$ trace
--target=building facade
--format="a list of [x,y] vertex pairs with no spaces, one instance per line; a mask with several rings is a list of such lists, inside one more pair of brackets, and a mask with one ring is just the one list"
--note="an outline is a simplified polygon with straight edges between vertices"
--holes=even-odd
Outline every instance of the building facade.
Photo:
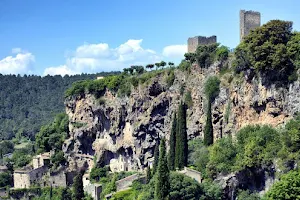
[[251,30],[253,30],[261,25],[261,16],[260,12],[252,11],[250,11],[240,10],[240,41],[242,41],[244,37],[248,35],[249,34]]
[[198,46],[201,45],[207,45],[212,44],[217,42],[217,36],[203,37],[205,36],[194,36],[196,37],[192,37],[188,38],[188,53],[195,53]]

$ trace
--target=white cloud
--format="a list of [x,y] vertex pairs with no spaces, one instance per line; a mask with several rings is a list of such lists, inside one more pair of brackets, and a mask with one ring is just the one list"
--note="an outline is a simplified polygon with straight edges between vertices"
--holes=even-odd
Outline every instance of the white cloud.
[[0,60],[0,73],[5,74],[19,74],[32,73],[32,66],[35,61],[35,58],[33,54],[29,52],[25,52],[19,48],[16,48],[12,49],[13,54],[17,54],[14,56],[8,56]]
[[165,59],[167,62],[182,59],[184,54],[186,51],[186,45],[173,45],[165,47],[162,54],[150,49],[146,49],[142,47],[142,39],[135,40],[131,39],[115,48],[111,48],[107,43],[90,44],[86,43],[76,48],[75,51],[67,53],[66,63],[62,65],[55,67],[50,67],[45,69],[44,75],[51,74],[62,74],[60,75],[79,73],[94,73],[104,71],[114,71],[121,70],[132,65],[146,65],[146,64],[158,62]]
[[44,72],[44,76],[49,75],[61,75],[63,76],[67,74],[71,75],[78,74],[78,72],[73,71],[70,69],[65,65],[63,65],[56,67],[52,67],[46,68]]
[[168,58],[183,58],[184,55],[187,51],[187,45],[169,45],[171,46],[166,46],[163,50],[163,51],[162,55]]
[[66,73],[70,74],[86,72],[84,73],[92,73],[104,71],[112,71],[121,70],[126,67],[133,65],[143,65],[160,61],[163,58],[153,50],[141,48],[142,39],[138,40],[133,40],[131,39],[124,43],[120,45],[116,48],[111,48],[108,44],[104,43],[94,44],[90,44],[86,43],[76,48],[76,49],[73,53],[69,53],[65,64],[60,66],[46,68],[44,71],[44,75],[51,74],[60,74],[65,75]]

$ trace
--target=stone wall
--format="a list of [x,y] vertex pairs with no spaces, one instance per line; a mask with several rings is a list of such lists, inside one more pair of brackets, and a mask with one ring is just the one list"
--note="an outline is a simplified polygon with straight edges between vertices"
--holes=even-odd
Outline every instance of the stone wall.
[[48,170],[46,166],[44,166],[39,168],[30,170],[15,170],[14,175],[14,188],[28,188],[33,184],[41,181],[43,176],[46,175],[46,174]]
[[136,180],[141,179],[139,180],[144,181],[145,177],[146,176],[142,176],[137,173],[135,174],[134,174],[118,181],[116,183],[117,191],[125,190],[129,188],[132,184],[133,181]]
[[201,173],[198,171],[185,167],[184,170],[178,172],[180,173],[190,177],[200,183],[202,182],[202,180]]
[[84,187],[84,191],[90,195],[91,195],[94,200],[100,200],[100,196],[102,191],[102,185],[98,184],[94,184],[96,183],[92,184],[89,184]]
[[188,53],[194,53],[199,45],[205,45],[212,44],[217,42],[217,37],[215,36],[206,37],[202,36],[194,36],[196,37],[192,37],[188,38]]
[[66,187],[67,185],[67,176],[65,172],[62,171],[58,173],[51,173],[48,180],[49,181],[49,185],[52,185],[54,187]]
[[240,10],[240,41],[242,41],[244,37],[248,35],[250,32],[252,30],[260,26],[261,22],[261,16],[259,12],[251,11]]
[[0,199],[7,197],[8,197],[8,193],[6,189],[7,188],[0,188]]

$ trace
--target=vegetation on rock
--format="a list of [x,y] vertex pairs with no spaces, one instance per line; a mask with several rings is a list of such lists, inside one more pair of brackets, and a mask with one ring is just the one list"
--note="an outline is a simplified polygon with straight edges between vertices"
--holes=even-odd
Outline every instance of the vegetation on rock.
[[253,30],[235,50],[235,60],[234,65],[237,73],[244,71],[255,71],[257,75],[262,76],[265,84],[273,83],[286,84],[294,73],[299,61],[299,52],[297,51],[300,47],[299,40],[299,33],[292,33],[292,22],[288,21],[272,20],[267,23]]

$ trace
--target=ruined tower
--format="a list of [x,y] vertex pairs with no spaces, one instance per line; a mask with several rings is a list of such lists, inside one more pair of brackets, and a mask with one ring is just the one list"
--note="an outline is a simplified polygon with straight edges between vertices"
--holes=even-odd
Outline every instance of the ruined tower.
[[208,37],[198,36],[194,36],[196,37],[192,37],[188,38],[188,53],[194,53],[199,45],[205,45],[212,44],[217,42],[217,37],[215,36]]
[[244,37],[248,35],[250,32],[250,30],[256,29],[255,28],[260,26],[261,22],[261,14],[258,12],[254,11],[250,11],[240,10],[240,41],[242,41]]

